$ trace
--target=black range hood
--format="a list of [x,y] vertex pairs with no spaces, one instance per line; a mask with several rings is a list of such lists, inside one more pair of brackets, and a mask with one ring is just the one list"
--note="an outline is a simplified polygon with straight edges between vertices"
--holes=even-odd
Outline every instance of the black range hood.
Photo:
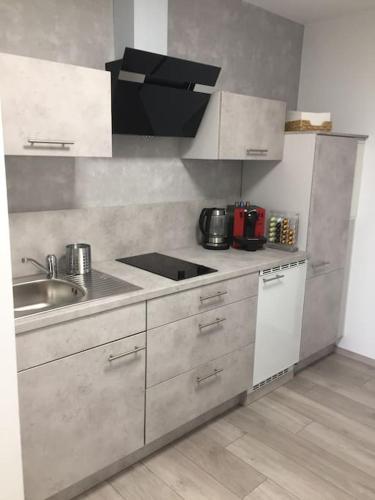
[[[130,134],[154,136],[185,137],[194,137],[196,133],[210,98],[210,94],[194,91],[195,83],[215,87],[221,68],[209,65],[166,56],[127,47],[124,52],[123,58],[106,64],[106,70],[111,71],[112,85],[112,134]],[[122,71],[134,74],[134,78],[127,80],[120,79]]]

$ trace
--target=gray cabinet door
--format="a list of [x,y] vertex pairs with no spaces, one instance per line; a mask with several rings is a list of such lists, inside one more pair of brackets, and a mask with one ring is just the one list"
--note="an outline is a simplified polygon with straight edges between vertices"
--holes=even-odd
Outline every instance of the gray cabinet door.
[[248,390],[252,385],[253,362],[254,356],[254,343],[231,353],[206,363],[166,381],[147,389],[146,396],[146,440],[147,444],[157,439],[236,396]]
[[19,389],[22,447],[26,500],[43,500],[86,477],[113,463],[144,445],[145,350],[109,361],[109,355],[115,356],[145,346],[145,333],[137,335],[36,367],[19,373]]
[[315,276],[306,281],[306,286],[302,330],[300,360],[303,360],[325,348],[335,343],[338,339],[340,318],[341,304],[343,292],[344,270],[340,269],[332,272]]
[[281,160],[283,155],[285,118],[286,112],[286,104],[280,101],[230,93],[231,92],[222,92],[219,150],[219,159],[277,160]]
[[327,136],[318,136],[317,138],[311,197],[310,216],[308,233],[307,250],[310,258],[309,275],[312,276],[327,272],[344,267],[347,248],[350,212],[357,150],[357,140],[352,138]]
[[112,157],[111,96],[110,74],[105,71],[10,54],[0,53],[0,96],[2,103],[5,154],[10,155],[84,157]]

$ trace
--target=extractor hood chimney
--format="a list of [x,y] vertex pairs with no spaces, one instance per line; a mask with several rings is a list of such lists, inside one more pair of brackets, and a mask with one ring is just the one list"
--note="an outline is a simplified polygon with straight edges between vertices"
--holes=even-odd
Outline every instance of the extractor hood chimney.
[[112,130],[114,134],[125,134],[178,137],[194,137],[210,99],[210,93],[194,92],[195,84],[214,87],[220,72],[219,67],[167,56],[168,0],[114,0],[114,27],[116,60],[106,63],[106,69],[111,72],[112,82]]
[[125,47],[129,47],[160,54],[167,54],[168,36],[168,0],[113,0],[114,37],[115,59],[122,59]]

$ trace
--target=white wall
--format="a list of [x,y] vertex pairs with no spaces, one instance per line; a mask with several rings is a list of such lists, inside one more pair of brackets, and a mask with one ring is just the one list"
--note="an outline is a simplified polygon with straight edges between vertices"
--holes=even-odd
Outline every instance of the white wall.
[[375,359],[375,339],[373,319],[373,311],[375,304],[375,233],[374,229],[375,213],[375,25],[375,9],[365,12],[309,25],[305,29],[299,100],[299,109],[309,111],[331,111],[333,115],[334,129],[341,132],[363,133],[370,135],[365,150],[358,202],[358,210],[355,224],[344,331],[344,337],[339,345],[344,348]]
[[0,358],[0,392],[1,396],[0,415],[0,500],[23,500],[23,484],[19,424],[16,361],[15,338],[13,311],[12,286],[8,214],[5,171],[3,148],[3,139],[1,121],[1,105],[0,108],[0,245]]

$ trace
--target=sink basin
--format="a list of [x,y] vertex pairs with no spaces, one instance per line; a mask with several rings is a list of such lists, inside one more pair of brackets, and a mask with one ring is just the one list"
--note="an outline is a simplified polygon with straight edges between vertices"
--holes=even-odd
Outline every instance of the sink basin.
[[92,270],[88,273],[83,275],[74,276],[61,274],[55,279],[47,279],[44,274],[22,278],[16,278],[13,285],[14,307],[14,314],[17,319],[58,308],[105,298],[134,292],[141,289],[141,288],[118,278],[96,270]]
[[81,286],[69,281],[61,279],[40,279],[21,283],[13,284],[14,309],[15,313],[24,313],[41,312],[46,310],[80,302],[86,294],[85,290]]

